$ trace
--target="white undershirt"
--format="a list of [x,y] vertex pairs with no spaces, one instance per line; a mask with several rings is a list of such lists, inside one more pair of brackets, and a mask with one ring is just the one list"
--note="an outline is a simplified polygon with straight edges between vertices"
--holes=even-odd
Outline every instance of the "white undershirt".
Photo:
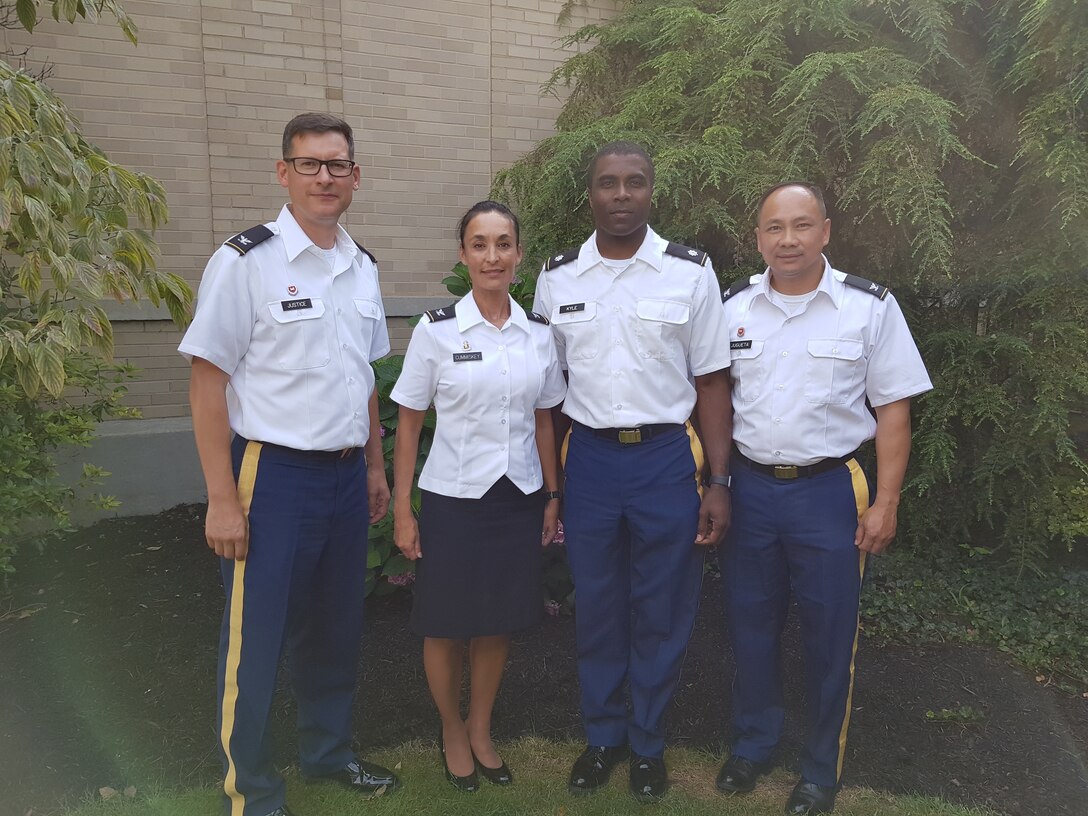
[[811,301],[816,295],[818,290],[814,290],[809,292],[798,295],[788,295],[772,289],[772,300],[792,318],[803,311],[807,303]]

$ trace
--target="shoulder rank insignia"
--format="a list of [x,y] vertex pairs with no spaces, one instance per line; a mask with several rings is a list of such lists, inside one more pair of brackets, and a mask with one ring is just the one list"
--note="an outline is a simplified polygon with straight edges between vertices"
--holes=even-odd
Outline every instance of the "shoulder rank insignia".
[[535,322],[540,323],[544,325],[549,325],[549,320],[544,316],[532,311],[526,310],[527,316],[529,320]]
[[565,250],[556,255],[549,257],[544,264],[544,270],[550,270],[574,260],[579,256],[580,246],[574,248]]
[[722,301],[723,303],[732,297],[750,286],[752,282],[751,280],[752,276],[746,276],[730,285],[722,294]]
[[374,265],[377,266],[377,261],[374,255],[367,250],[358,241],[353,239],[354,243],[358,249],[360,251],[369,258]]
[[885,299],[889,293],[889,289],[885,286],[870,281],[860,277],[847,273],[843,282],[847,285],[865,291],[881,300]]
[[455,315],[455,303],[451,305],[427,311],[425,313],[432,323],[453,318]]
[[696,263],[700,265],[705,265],[707,261],[708,257],[707,253],[684,245],[670,242],[665,251],[666,254]]
[[244,255],[255,246],[272,237],[274,233],[267,227],[263,225],[259,225],[251,228],[226,240],[224,244],[229,246],[236,250],[240,255]]

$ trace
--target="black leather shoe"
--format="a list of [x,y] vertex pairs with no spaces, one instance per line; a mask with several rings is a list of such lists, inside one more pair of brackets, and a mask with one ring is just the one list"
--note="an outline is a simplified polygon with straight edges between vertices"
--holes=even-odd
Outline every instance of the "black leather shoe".
[[356,759],[340,770],[332,774],[313,777],[308,781],[328,781],[337,783],[365,796],[372,796],[391,793],[399,787],[399,781],[393,772],[381,766],[362,760]]
[[794,788],[785,806],[785,813],[791,816],[806,816],[810,814],[827,814],[833,811],[836,792],[835,786],[823,786],[801,779]]
[[716,788],[723,793],[746,793],[753,790],[759,777],[766,772],[766,766],[761,763],[757,763],[741,756],[731,756],[723,765],[716,779]]
[[[464,793],[476,793],[479,789],[479,781],[475,769],[469,774],[464,776],[460,776],[453,774],[448,765],[445,751],[443,730],[440,726],[438,737],[438,746],[440,751],[446,778],[456,789]],[[474,762],[475,764],[475,756],[473,755]]]
[[510,785],[513,781],[511,771],[503,760],[498,768],[491,768],[483,765],[473,752],[473,760],[477,771],[492,784],[501,785]]
[[576,795],[591,793],[606,784],[615,766],[629,755],[628,745],[620,746],[588,746],[573,764],[569,779],[568,788],[569,792]]
[[282,806],[266,815],[268,816],[293,816],[286,806]]
[[665,795],[669,786],[666,767],[663,758],[640,757],[636,755],[631,759],[629,787],[631,792],[640,802],[649,803],[661,800]]

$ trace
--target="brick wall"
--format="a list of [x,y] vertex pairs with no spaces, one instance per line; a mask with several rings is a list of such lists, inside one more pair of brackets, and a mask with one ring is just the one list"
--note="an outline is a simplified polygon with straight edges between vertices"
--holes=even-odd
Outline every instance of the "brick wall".
[[[570,22],[557,25],[563,0],[393,0],[369,2],[358,0],[126,0],[124,5],[139,27],[139,47],[132,47],[110,21],[70,26],[43,19],[32,38],[21,31],[0,33],[8,49],[33,44],[31,58],[52,62],[51,84],[82,122],[85,134],[119,162],[158,177],[167,189],[171,218],[158,235],[162,268],[181,274],[195,285],[210,251],[233,232],[274,217],[284,199],[273,173],[284,123],[297,112],[322,109],[343,116],[356,130],[356,159],[362,167],[362,187],[343,223],[379,258],[383,294],[397,304],[389,323],[395,352],[403,349],[411,332],[396,312],[418,312],[447,295],[439,282],[456,260],[455,225],[463,210],[488,194],[493,175],[551,133],[560,101],[539,95],[540,85],[572,51],[559,47],[558,38],[614,12],[617,0],[576,4]],[[188,367],[175,351],[180,334],[162,314],[141,305],[107,308],[115,323],[116,355],[143,369],[126,402],[150,418],[186,415]]]

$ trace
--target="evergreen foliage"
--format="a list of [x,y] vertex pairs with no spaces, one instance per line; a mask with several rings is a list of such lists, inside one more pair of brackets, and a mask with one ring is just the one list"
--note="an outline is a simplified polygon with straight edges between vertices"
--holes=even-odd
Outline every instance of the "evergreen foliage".
[[[0,572],[10,571],[10,556],[32,521],[38,538],[67,526],[67,507],[74,491],[57,482],[53,452],[63,445],[90,443],[95,422],[123,413],[120,402],[131,367],[112,362],[112,329],[101,302],[105,297],[125,301],[144,297],[167,306],[177,322],[186,320],[192,294],[182,277],[155,270],[156,245],[149,232],[167,220],[165,191],[156,180],[116,164],[81,135],[79,126],[62,101],[39,78],[0,60],[0,398]],[[72,21],[78,17],[94,19],[109,11],[133,43],[136,29],[114,0],[51,0],[53,17]],[[0,0],[0,26],[35,28],[38,2]]]
[[958,544],[970,554],[994,553],[1029,566],[1053,547],[1071,547],[1088,534],[1088,468],[1086,461],[1088,368],[1088,4],[1064,0],[628,0],[612,22],[580,29],[568,41],[589,47],[555,71],[546,89],[570,88],[555,135],[496,178],[494,193],[518,208],[529,243],[527,266],[538,270],[540,258],[582,241],[590,228],[583,173],[588,156],[598,145],[621,137],[643,143],[656,159],[655,226],[670,238],[708,249],[725,284],[763,268],[752,237],[752,206],[765,186],[791,178],[809,179],[826,189],[833,225],[829,256],[836,267],[890,285],[904,308],[937,388],[915,403],[915,447],[900,517],[901,537],[922,551]]

